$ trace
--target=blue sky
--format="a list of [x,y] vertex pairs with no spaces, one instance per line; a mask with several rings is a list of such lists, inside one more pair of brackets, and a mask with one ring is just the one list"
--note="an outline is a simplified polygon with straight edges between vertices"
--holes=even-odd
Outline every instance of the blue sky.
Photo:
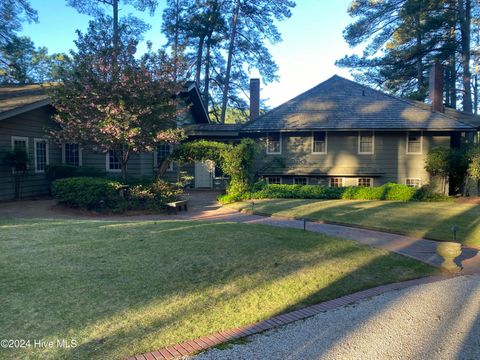
[[[334,64],[337,59],[353,52],[343,40],[342,31],[351,20],[346,12],[351,0],[297,0],[297,5],[291,18],[278,24],[279,29],[283,38],[283,42],[269,46],[272,54],[279,67],[280,81],[267,85],[262,84],[262,98],[268,99],[267,105],[274,107],[336,74],[346,77],[350,77],[347,70],[338,68]],[[31,4],[39,12],[39,24],[24,24],[23,34],[30,36],[37,46],[46,46],[50,53],[57,52],[66,52],[73,47],[73,41],[76,37],[75,29],[85,30],[91,17],[77,13],[75,9],[66,6],[65,0],[31,0]],[[155,16],[151,17],[146,13],[142,14],[129,7],[122,6],[120,11],[124,14],[132,13],[142,18],[153,27],[146,35],[145,39],[153,42],[155,49],[164,44],[165,40],[160,31],[162,11],[165,5],[165,0],[160,0]]]

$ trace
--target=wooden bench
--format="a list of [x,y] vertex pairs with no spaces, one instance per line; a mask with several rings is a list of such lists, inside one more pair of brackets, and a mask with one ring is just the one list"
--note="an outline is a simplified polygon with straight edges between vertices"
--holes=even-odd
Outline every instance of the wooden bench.
[[167,203],[167,205],[169,212],[172,210],[176,213],[182,210],[182,206],[183,207],[184,211],[188,211],[187,204],[187,200],[182,200],[178,201]]

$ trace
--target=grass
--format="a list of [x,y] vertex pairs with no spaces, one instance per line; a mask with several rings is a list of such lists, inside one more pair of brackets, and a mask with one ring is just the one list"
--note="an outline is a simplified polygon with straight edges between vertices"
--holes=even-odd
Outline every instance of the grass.
[[[431,239],[453,241],[452,226],[458,226],[457,241],[470,246],[480,247],[480,206],[476,204],[449,202],[407,202],[385,201],[335,200],[303,200],[279,199],[277,200],[255,200],[254,210],[258,212],[280,216],[306,218],[361,226],[376,229],[401,233],[417,237],[425,237]],[[253,204],[249,201],[228,205],[237,209],[251,209]]]
[[422,263],[382,250],[369,248],[353,242],[297,230],[256,225],[175,221],[146,221],[130,222],[74,220],[0,220],[0,268],[1,288],[0,326],[2,338],[53,341],[64,339],[78,342],[78,347],[67,349],[52,348],[48,349],[0,349],[0,359],[72,358],[79,359],[113,359],[141,353],[224,329],[254,322],[284,312],[374,286],[433,274],[436,270]]

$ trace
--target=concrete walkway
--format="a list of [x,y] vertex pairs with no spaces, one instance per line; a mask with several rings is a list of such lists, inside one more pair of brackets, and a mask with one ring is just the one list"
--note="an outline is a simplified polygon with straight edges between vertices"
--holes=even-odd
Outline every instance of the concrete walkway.
[[[14,218],[57,218],[67,219],[67,218],[123,221],[148,220],[188,220],[211,221],[234,222],[250,224],[260,224],[281,227],[304,229],[304,222],[300,220],[243,213],[227,207],[223,207],[215,201],[219,192],[209,191],[191,191],[184,196],[189,201],[189,212],[180,212],[176,215],[158,214],[100,215],[93,215],[87,212],[83,213],[77,210],[72,210],[56,204],[54,200],[43,200],[8,202],[0,203],[0,219],[5,217]],[[392,251],[421,261],[434,266],[440,266],[443,260],[435,253],[438,242],[430,240],[377,231],[337,225],[312,222],[306,222],[306,230],[357,241],[363,244]],[[472,248],[463,247],[461,256],[456,259],[456,263],[463,268],[463,273],[480,273],[480,251]]]

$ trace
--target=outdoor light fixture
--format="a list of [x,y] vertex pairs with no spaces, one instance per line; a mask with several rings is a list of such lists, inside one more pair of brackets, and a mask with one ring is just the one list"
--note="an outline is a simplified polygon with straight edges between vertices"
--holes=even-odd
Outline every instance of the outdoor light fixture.
[[453,234],[453,240],[456,241],[456,238],[457,232],[459,229],[459,227],[455,225],[454,224],[451,228],[451,230]]

